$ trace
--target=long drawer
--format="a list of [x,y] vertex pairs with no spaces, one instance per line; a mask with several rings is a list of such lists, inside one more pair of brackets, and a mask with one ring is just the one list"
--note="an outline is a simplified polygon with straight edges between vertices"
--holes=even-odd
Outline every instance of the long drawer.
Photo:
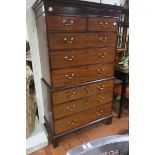
[[105,81],[98,82],[91,84],[89,84],[82,86],[71,88],[61,91],[55,92],[52,93],[53,104],[56,105],[66,102],[67,102],[78,99],[99,93],[111,90],[113,90],[113,86],[114,80],[107,80]]
[[78,50],[74,50],[57,52],[52,51],[50,54],[51,64],[51,68],[57,68],[68,67],[82,65],[94,64],[98,63],[109,62],[113,62],[114,60],[114,56],[115,48],[111,47],[107,47],[105,48],[98,48],[90,49]]
[[74,101],[69,102],[56,106],[54,106],[54,119],[58,119],[72,114],[78,113],[78,112],[93,108],[100,105],[112,102],[113,94],[113,92],[111,91],[107,91],[109,92],[106,92],[98,94],[88,97]]
[[117,24],[116,19],[112,18],[104,18],[102,17],[98,18],[94,17],[96,18],[88,18],[88,30],[91,31],[105,31],[109,30],[112,31],[116,31],[117,29]]
[[55,133],[58,134],[68,130],[73,129],[90,122],[99,118],[105,117],[106,116],[111,115],[111,110],[112,112],[111,106],[112,108],[112,103],[107,103],[109,104],[105,104],[97,107],[93,109],[88,110],[81,112],[78,113],[61,119],[57,120],[54,122],[55,126]]
[[49,33],[49,45],[50,49],[56,49],[54,50],[63,49],[78,49],[92,47],[96,47],[111,46],[115,46],[116,44],[116,33],[108,32],[91,32],[89,33]]
[[59,31],[83,31],[87,30],[87,18],[81,17],[65,16],[47,16],[47,24],[48,30]]
[[78,83],[89,81],[98,79],[111,77],[113,76],[113,72],[114,66],[113,64],[99,64],[95,65],[91,65],[79,67],[56,70],[53,70],[51,73],[53,83],[53,87],[57,87],[70,86],[76,84],[80,84]]

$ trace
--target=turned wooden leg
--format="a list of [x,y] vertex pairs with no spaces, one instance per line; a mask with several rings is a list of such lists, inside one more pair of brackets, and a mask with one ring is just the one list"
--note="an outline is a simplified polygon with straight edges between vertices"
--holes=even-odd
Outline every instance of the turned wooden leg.
[[58,146],[59,144],[58,139],[57,141],[56,139],[52,141],[53,146],[54,148]]

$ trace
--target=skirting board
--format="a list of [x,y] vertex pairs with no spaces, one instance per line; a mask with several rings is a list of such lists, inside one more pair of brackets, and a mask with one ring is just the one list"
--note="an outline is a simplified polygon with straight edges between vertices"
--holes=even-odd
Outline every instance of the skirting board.
[[33,132],[30,137],[26,140],[26,154],[29,154],[42,148],[47,146],[48,144],[47,134],[45,129],[43,125],[41,124],[40,123],[38,119],[36,118],[35,124],[35,128]]

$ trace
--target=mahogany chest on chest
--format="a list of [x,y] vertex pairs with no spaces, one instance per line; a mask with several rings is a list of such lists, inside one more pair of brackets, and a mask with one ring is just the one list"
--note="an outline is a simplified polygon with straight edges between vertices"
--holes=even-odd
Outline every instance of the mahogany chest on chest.
[[102,4],[93,3],[91,2],[64,0],[39,0],[32,6],[35,11],[40,57],[42,68],[43,77],[42,81],[48,89],[47,100],[49,109],[47,117],[45,114],[45,120],[54,146],[57,146],[57,140],[62,136],[92,124],[102,121],[111,122],[112,116],[113,89],[114,81],[114,62],[117,39],[117,22],[120,12],[120,7]]

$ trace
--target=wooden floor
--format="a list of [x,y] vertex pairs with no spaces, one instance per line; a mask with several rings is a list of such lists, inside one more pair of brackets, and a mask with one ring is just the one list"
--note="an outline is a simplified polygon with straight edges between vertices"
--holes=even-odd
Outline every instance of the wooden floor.
[[31,155],[65,155],[68,150],[74,147],[95,139],[107,136],[119,134],[119,132],[125,129],[128,129],[128,114],[123,115],[123,117],[119,119],[116,117],[116,113],[113,113],[113,121],[111,125],[106,125],[102,123],[98,123],[95,125],[93,125],[90,127],[85,128],[73,134],[66,136],[61,139],[60,140],[59,146],[56,148],[52,148],[54,147],[50,144],[46,147],[42,149],[30,154]]

